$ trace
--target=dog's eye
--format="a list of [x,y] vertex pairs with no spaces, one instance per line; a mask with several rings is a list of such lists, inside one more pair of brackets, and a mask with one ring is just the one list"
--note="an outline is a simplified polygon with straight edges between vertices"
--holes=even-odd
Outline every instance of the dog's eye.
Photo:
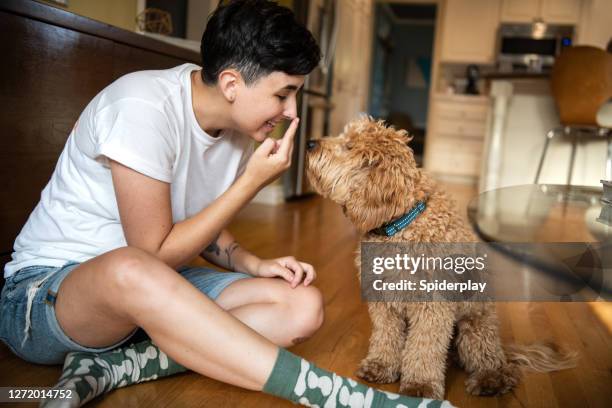
[[351,142],[349,142],[345,144],[345,148],[348,150],[351,150],[353,147],[353,143]]

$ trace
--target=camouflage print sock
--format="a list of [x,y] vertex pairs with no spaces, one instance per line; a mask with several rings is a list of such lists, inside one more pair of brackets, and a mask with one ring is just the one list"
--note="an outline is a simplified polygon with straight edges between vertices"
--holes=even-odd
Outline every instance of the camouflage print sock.
[[281,348],[272,372],[264,387],[263,391],[276,396],[287,399],[305,406],[323,408],[424,408],[453,407],[448,401],[441,401],[422,398],[415,398],[378,390],[328,371],[324,370],[305,360]]
[[47,400],[40,405],[47,408],[54,407],[79,407],[97,396],[115,389],[187,371],[187,369],[175,362],[149,340],[101,353],[72,352],[66,356],[62,375],[54,388],[72,391],[73,398],[69,400]]

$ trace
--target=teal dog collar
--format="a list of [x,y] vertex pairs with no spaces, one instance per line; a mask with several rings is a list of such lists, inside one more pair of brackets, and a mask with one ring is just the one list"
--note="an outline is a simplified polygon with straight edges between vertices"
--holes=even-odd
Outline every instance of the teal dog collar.
[[376,234],[390,237],[394,235],[398,232],[405,228],[420,214],[426,209],[426,205],[425,201],[418,201],[414,207],[410,211],[404,215],[380,227],[371,231]]

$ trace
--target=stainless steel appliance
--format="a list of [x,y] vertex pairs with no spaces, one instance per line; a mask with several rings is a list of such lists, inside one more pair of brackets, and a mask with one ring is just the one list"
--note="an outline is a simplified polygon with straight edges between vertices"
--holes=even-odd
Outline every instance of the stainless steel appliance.
[[285,198],[299,197],[313,192],[305,176],[306,142],[311,139],[323,137],[329,135],[329,127],[330,113],[333,108],[331,101],[333,55],[335,50],[338,26],[337,0],[295,0],[293,4],[296,16],[313,34],[321,49],[323,57],[318,67],[307,77],[298,102],[298,114],[300,118],[300,127],[296,136],[291,168],[283,175],[283,187]]
[[541,20],[534,20],[533,24],[501,24],[498,33],[498,51],[497,56],[498,68],[499,72],[540,72],[549,70],[554,63],[555,58],[564,48],[572,45],[574,34],[574,27],[570,25],[550,25]]

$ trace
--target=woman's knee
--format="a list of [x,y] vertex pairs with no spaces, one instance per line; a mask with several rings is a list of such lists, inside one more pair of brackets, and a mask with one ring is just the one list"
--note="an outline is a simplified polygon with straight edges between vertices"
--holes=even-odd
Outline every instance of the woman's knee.
[[127,293],[133,295],[164,286],[165,282],[164,276],[171,272],[167,266],[150,254],[137,248],[129,247],[124,247],[108,253],[103,270],[103,277],[116,293],[123,295]]
[[289,289],[287,296],[288,309],[292,320],[294,324],[294,337],[291,339],[294,344],[298,343],[311,336],[320,328],[324,320],[324,304],[323,297],[318,288],[311,286],[306,287],[301,285],[293,289]]

